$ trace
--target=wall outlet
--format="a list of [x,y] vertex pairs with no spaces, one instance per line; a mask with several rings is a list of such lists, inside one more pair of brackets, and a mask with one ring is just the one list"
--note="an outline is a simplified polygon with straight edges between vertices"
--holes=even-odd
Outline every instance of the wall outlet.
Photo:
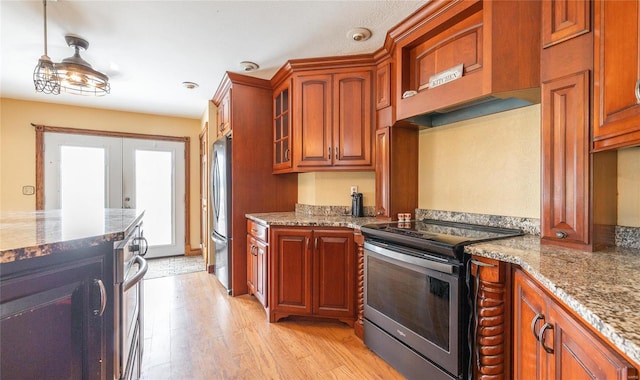
[[358,192],[358,186],[355,185],[350,187],[350,193],[351,195]]

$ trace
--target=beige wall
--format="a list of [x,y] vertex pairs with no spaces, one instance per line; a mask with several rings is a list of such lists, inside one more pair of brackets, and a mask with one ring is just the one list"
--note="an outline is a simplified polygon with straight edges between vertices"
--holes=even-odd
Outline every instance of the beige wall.
[[302,173],[298,175],[298,203],[303,204],[322,206],[351,206],[350,187],[354,185],[358,186],[358,192],[362,193],[364,206],[375,206],[375,176],[374,172],[314,172],[312,173]]
[[640,227],[640,147],[618,150],[618,225],[633,227]]
[[421,131],[419,143],[419,208],[521,217],[540,218],[540,105],[532,106]]
[[31,123],[52,126],[172,136],[190,137],[190,227],[190,240],[192,248],[198,248],[200,242],[199,201],[199,155],[198,136],[200,129],[200,120],[115,111],[38,102],[33,102],[2,98],[0,102],[0,211],[35,210],[35,195],[22,195],[22,187],[26,185],[35,186],[35,131]]

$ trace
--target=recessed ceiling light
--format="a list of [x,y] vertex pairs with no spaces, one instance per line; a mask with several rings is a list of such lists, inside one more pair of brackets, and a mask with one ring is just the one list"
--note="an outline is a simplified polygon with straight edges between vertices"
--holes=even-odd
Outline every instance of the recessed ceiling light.
[[248,72],[254,71],[258,69],[259,67],[259,65],[253,62],[247,61],[243,61],[239,63],[243,71]]
[[368,40],[371,36],[372,34],[370,30],[365,28],[356,28],[349,30],[347,34],[347,37],[353,40],[353,41],[360,42]]
[[190,90],[192,90],[199,87],[199,86],[197,83],[188,81],[184,81],[186,82],[182,82],[182,85],[186,88]]

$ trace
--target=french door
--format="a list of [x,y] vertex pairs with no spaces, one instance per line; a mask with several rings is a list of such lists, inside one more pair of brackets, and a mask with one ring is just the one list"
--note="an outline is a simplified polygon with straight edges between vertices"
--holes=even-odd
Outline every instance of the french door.
[[134,208],[145,210],[144,233],[149,243],[148,258],[178,255],[184,254],[185,244],[185,174],[184,143],[173,141],[82,135],[66,133],[44,133],[44,209],[60,209],[68,213],[79,213],[98,212],[104,208]]

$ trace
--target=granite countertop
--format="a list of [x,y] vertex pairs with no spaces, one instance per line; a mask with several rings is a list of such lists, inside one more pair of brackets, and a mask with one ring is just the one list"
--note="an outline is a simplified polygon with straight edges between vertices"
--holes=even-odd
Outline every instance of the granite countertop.
[[342,227],[358,229],[363,225],[376,222],[376,217],[353,217],[349,215],[342,216],[330,215],[315,215],[293,212],[274,212],[272,213],[260,213],[246,214],[247,218],[269,226],[310,226],[333,227]]
[[467,252],[480,256],[517,264],[525,271],[535,278],[583,319],[635,362],[635,366],[640,366],[640,283],[637,278],[640,267],[640,250],[618,247],[596,252],[587,252],[540,244],[539,236],[526,235],[521,237],[476,244],[465,247]]
[[26,259],[60,253],[69,250],[95,246],[103,242],[122,240],[127,235],[129,228],[133,226],[142,218],[144,211],[132,209],[102,209],[91,212],[64,212],[57,210],[22,212],[8,212],[0,214],[0,265]]

